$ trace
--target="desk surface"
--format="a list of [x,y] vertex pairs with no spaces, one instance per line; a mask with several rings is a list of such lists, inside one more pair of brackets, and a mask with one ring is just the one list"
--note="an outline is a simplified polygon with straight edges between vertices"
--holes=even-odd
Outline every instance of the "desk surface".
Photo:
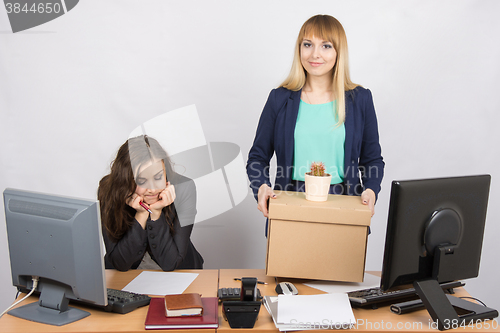
[[[8,315],[4,315],[0,320],[0,332],[9,332],[145,332],[144,323],[147,312],[147,306],[124,315],[100,311],[89,308],[85,308],[92,315],[77,322],[60,327],[31,322]],[[402,316],[391,313],[387,306],[376,310],[366,309],[354,309],[354,314],[359,324],[351,331],[364,332],[383,332],[394,331],[431,332],[435,333],[440,331],[429,326],[431,319],[426,309]],[[240,283],[233,278],[250,277],[256,277],[261,281],[269,282],[269,285],[257,285],[263,295],[276,295],[274,278],[265,275],[264,269],[222,269],[220,270],[190,270],[184,272],[195,272],[200,274],[185,292],[197,292],[209,297],[215,297],[219,287],[240,287]],[[133,270],[126,272],[120,272],[113,270],[106,270],[107,286],[114,289],[121,289],[142,271]],[[270,316],[263,305],[253,330],[261,332],[278,332]],[[301,280],[291,280],[297,287],[301,295],[324,293],[301,284]],[[248,329],[232,330],[222,316],[222,308],[219,306],[219,327],[217,331],[223,332],[236,331],[249,331]],[[482,329],[468,327],[451,330],[448,332],[500,332],[500,329],[497,324],[496,328]],[[457,288],[456,296],[469,296],[463,288]],[[21,304],[37,301],[38,297],[31,297]],[[204,329],[197,332],[214,332],[214,329]],[[169,330],[165,332],[187,332],[187,330],[178,331]]]
[[[106,312],[88,307],[81,307],[70,304],[70,306],[81,308],[91,313],[91,315],[83,319],[73,323],[59,327],[32,322],[14,317],[10,315],[6,314],[0,319],[0,332],[70,332],[74,333],[79,332],[145,332],[144,325],[148,307],[141,307],[125,315]],[[181,272],[188,272],[200,274],[184,292],[197,292],[207,297],[216,297],[218,288],[218,270],[182,270]],[[130,270],[126,272],[121,272],[114,270],[106,270],[106,275],[107,287],[114,289],[122,289],[142,271],[136,270]],[[32,296],[18,306],[30,303],[38,300],[38,297]],[[215,329],[205,329],[197,331],[206,333],[215,332]],[[170,330],[167,332],[187,332],[184,330]]]
[[[435,333],[440,331],[429,326],[432,322],[431,317],[425,309],[404,315],[397,315],[390,312],[389,307],[383,307],[376,310],[368,309],[353,309],[354,315],[357,321],[358,325],[348,331],[365,332],[399,332],[403,331],[420,332],[431,332]],[[269,285],[257,285],[263,295],[277,295],[274,289],[276,285],[274,277],[266,276],[265,271],[260,269],[251,270],[231,269],[221,269],[219,276],[219,287],[240,287],[241,282],[233,280],[237,277],[257,277],[259,281],[267,282]],[[278,332],[271,317],[268,313],[264,306],[262,306],[257,320],[254,329],[260,332]],[[309,287],[302,284],[306,280],[292,279],[280,279],[279,277],[278,282],[287,281],[294,283],[300,295],[311,295],[325,293],[314,288]],[[237,330],[231,329],[227,321],[225,321],[222,315],[222,308],[219,306],[219,325],[218,332],[245,331],[244,329]],[[475,327],[457,328],[448,332],[500,332],[500,328],[497,324],[495,329],[478,329]],[[470,296],[463,288],[457,288],[455,296],[459,297]],[[322,332],[326,330],[311,330],[309,331],[297,331],[300,332]]]

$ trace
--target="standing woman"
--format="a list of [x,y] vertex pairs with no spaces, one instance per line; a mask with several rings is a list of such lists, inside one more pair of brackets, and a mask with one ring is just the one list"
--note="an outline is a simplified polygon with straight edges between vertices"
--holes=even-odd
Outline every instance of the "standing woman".
[[378,128],[371,91],[351,82],[349,75],[347,41],[343,27],[338,20],[328,15],[318,15],[310,18],[303,24],[297,39],[293,63],[289,76],[278,88],[271,91],[260,118],[253,145],[249,153],[247,172],[251,187],[258,202],[258,209],[267,217],[267,200],[275,197],[269,178],[269,162],[275,152],[277,160],[277,166],[274,190],[304,191],[304,177],[312,161],[323,161],[332,177],[330,194],[360,195],[362,202],[370,207],[373,216],[375,202],[379,193],[384,171],[384,165],[379,142]]
[[111,166],[111,173],[103,177],[99,184],[98,197],[100,202],[103,233],[106,250],[105,260],[106,268],[114,268],[121,271],[131,269],[161,269],[165,271],[171,271],[175,269],[203,269],[203,258],[195,248],[190,239],[196,212],[196,189],[193,181],[173,172],[169,159],[165,151],[155,139],[143,135],[127,140],[119,149],[116,157]]

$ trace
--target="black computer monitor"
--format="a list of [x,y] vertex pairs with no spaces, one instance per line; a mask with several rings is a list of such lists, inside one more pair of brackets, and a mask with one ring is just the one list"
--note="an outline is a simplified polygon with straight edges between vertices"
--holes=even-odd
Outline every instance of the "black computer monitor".
[[102,236],[99,205],[98,201],[94,201],[6,188],[3,194],[13,285],[22,289],[32,289],[32,276],[39,277],[37,290],[40,294],[39,301],[11,310],[9,314],[26,319],[53,325],[62,325],[87,317],[91,313],[67,306],[70,299],[98,305],[107,305],[107,297],[103,257]]
[[498,316],[498,312],[458,298],[445,295],[438,283],[477,277],[479,272],[480,260],[488,201],[491,175],[472,176],[401,181],[393,181],[392,183],[381,284],[381,289],[386,290],[401,285],[412,283],[427,309],[440,330],[451,328],[453,323],[481,319],[490,319]]

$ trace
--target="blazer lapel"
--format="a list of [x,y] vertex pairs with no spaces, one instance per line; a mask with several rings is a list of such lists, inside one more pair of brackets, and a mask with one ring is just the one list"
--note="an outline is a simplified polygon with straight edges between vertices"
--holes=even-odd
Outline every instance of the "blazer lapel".
[[[290,93],[288,102],[286,106],[285,129],[285,146],[286,148],[285,153],[285,157],[286,165],[293,166],[294,139],[294,135],[300,102],[301,90]],[[287,168],[286,172],[287,184],[291,179],[291,168]]]
[[349,93],[350,92],[346,92],[345,97],[345,104],[346,111],[344,127],[345,125],[345,135],[344,158],[344,174],[348,173],[353,171],[346,169],[351,166],[351,155],[353,140],[354,129],[353,108],[351,97]]

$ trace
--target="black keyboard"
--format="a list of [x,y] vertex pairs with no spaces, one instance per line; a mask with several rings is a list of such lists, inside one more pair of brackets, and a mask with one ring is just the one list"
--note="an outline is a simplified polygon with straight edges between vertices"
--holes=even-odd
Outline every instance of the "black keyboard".
[[[347,293],[352,306],[355,307],[364,307],[366,306],[375,308],[381,305],[389,305],[395,301],[400,302],[404,300],[410,300],[419,298],[414,288],[410,288],[390,291],[383,291],[379,288],[373,288],[360,290]],[[466,284],[457,280],[452,282],[439,284],[443,290],[447,290],[452,293],[453,288],[461,287]]]
[[113,289],[107,288],[108,301],[108,305],[102,308],[104,311],[117,313],[124,314],[132,311],[139,307],[141,307],[149,304],[151,299],[149,296],[120,290]]
[[[78,300],[70,299],[70,303],[99,309],[107,312],[111,312],[123,314],[130,312],[138,308],[149,304],[151,299],[149,296],[125,291],[107,288],[108,305],[104,306],[90,303]],[[18,291],[24,293],[28,293],[30,290],[22,287],[18,287]],[[33,295],[39,295],[40,293],[36,290]]]
[[[220,288],[218,291],[218,297],[220,302],[225,301],[239,301],[240,299],[240,288]],[[262,297],[259,289],[257,289],[257,300],[262,300]]]

